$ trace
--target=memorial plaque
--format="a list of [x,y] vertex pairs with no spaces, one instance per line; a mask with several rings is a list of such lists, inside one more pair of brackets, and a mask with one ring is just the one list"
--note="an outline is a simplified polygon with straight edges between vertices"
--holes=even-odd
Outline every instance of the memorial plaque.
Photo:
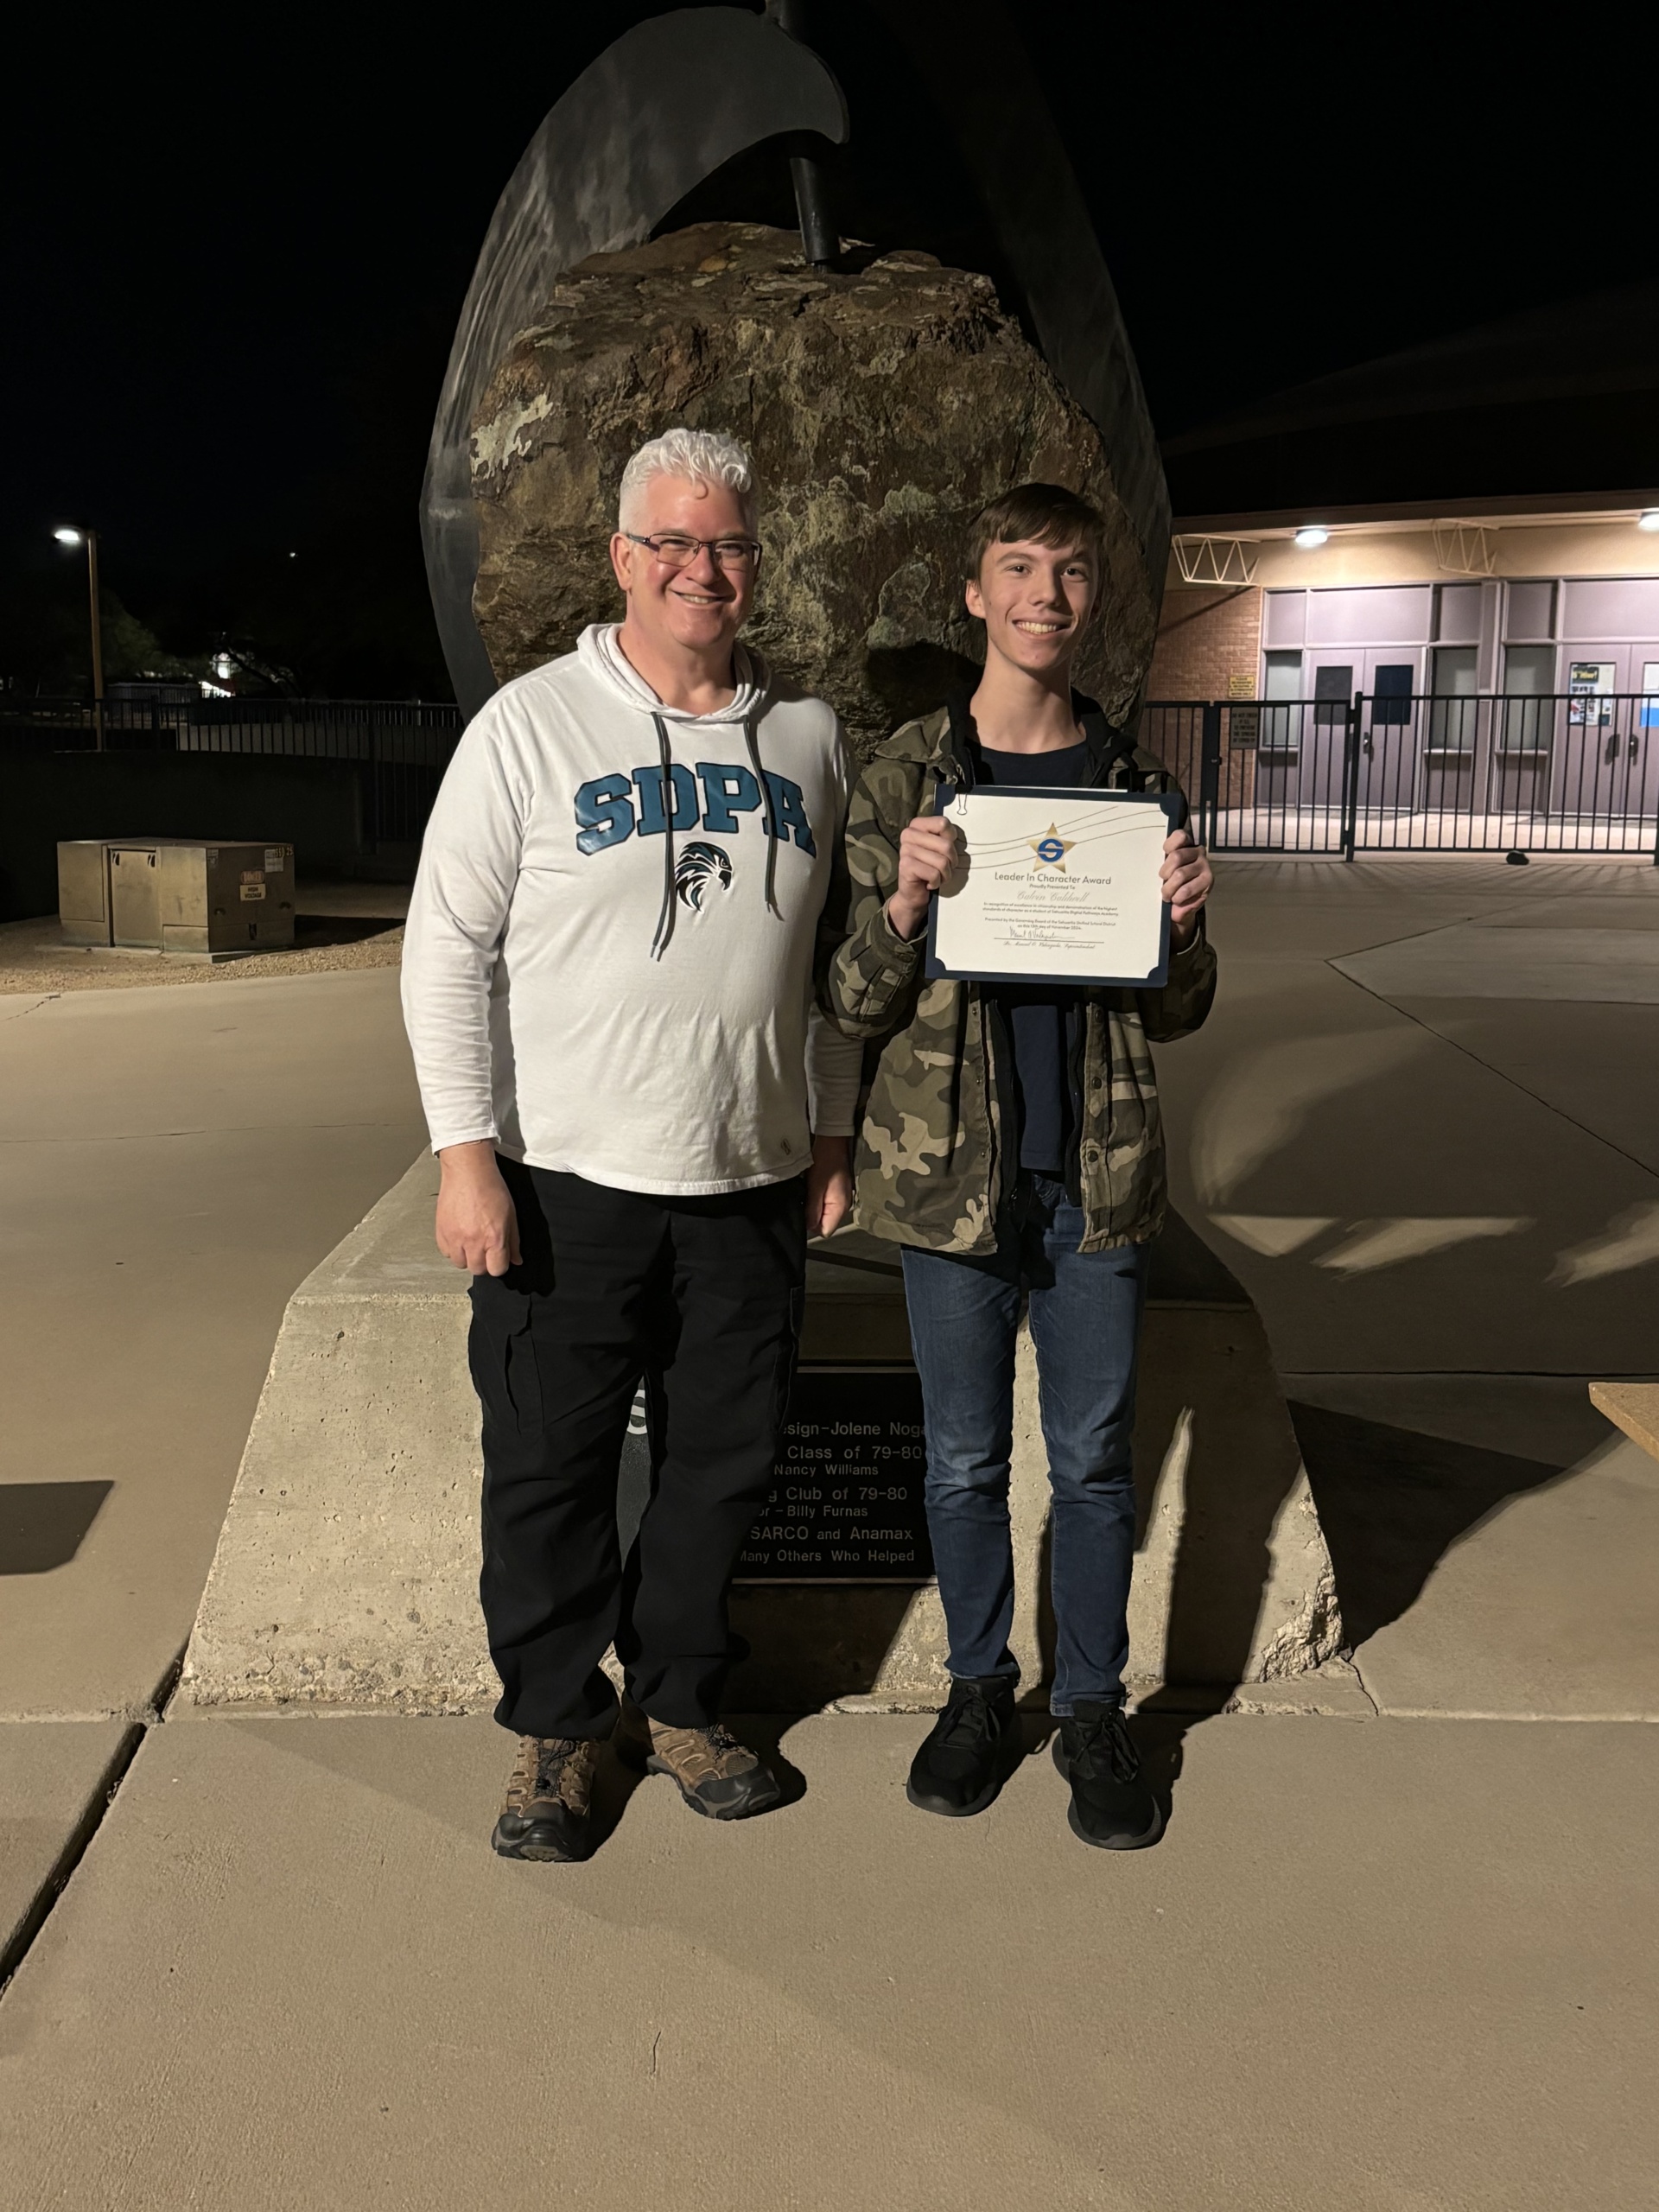
[[934,1575],[924,1506],[925,1448],[919,1379],[912,1370],[820,1366],[802,1368],[797,1374],[771,1496],[737,1564],[739,1583],[928,1582]]

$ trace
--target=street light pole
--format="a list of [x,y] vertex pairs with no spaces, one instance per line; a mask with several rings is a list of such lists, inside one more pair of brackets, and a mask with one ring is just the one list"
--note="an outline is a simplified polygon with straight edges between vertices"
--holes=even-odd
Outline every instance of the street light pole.
[[98,532],[90,527],[86,533],[88,556],[91,632],[94,699],[95,745],[99,753],[105,750],[105,728],[101,616],[98,556]]
[[105,750],[105,711],[98,556],[98,533],[95,528],[74,529],[65,527],[54,531],[58,543],[68,545],[84,543],[87,550],[96,751]]

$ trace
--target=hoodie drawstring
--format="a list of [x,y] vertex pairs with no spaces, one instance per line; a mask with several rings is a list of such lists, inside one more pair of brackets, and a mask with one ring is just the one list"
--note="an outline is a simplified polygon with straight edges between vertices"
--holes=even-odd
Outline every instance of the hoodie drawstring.
[[651,957],[660,960],[673,936],[675,922],[675,821],[677,810],[677,791],[673,779],[671,748],[664,718],[659,714],[652,716],[658,741],[660,764],[662,801],[664,815],[664,873],[662,901]]
[[765,883],[765,901],[767,910],[782,919],[775,898],[775,861],[779,832],[774,816],[772,794],[760,760],[755,718],[752,714],[744,721],[744,731],[751,766],[760,791],[766,850]]
[[[662,900],[651,957],[660,960],[674,936],[677,898],[675,837],[677,792],[675,786],[671,743],[664,718],[655,714],[652,718],[658,741],[662,797],[664,817],[664,867]],[[783,918],[775,897],[776,853],[779,833],[772,791],[761,763],[755,719],[752,715],[745,719],[744,730],[749,760],[760,792],[766,847],[765,901],[767,910],[779,918]]]

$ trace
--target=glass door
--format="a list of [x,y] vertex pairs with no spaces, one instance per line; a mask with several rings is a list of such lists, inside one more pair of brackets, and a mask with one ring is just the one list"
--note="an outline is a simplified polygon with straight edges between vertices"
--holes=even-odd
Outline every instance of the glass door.
[[1546,642],[1508,645],[1504,652],[1503,695],[1491,770],[1491,803],[1496,812],[1505,814],[1541,812],[1548,803],[1557,714],[1555,694],[1555,646]]
[[1431,652],[1428,706],[1423,751],[1423,790],[1426,806],[1431,810],[1472,811],[1482,730],[1478,691],[1478,647],[1467,645],[1440,646]]

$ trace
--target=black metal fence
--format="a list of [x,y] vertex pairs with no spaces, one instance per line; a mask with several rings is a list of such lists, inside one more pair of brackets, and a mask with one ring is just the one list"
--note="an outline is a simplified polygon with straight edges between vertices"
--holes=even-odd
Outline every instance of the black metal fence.
[[[1217,851],[1354,855],[1370,851],[1501,851],[1659,855],[1659,696],[1627,694],[1434,697],[1357,694],[1351,701],[1150,702],[1144,709],[1138,739],[1180,779],[1204,841]],[[360,772],[364,840],[375,848],[416,848],[463,725],[453,703],[285,699],[111,699],[99,714],[88,702],[0,697],[0,752],[78,752],[148,750],[309,758],[356,763]]]
[[442,702],[334,701],[270,698],[170,699],[164,696],[108,699],[100,710],[86,702],[16,698],[0,694],[0,753],[95,751],[203,753],[313,759],[357,763],[361,779],[363,837],[373,848],[418,846],[442,776],[461,732],[459,708]]
[[1356,695],[1352,700],[1149,703],[1144,709],[1138,740],[1180,779],[1205,842],[1218,851],[1306,853],[1507,851],[1651,855],[1659,862],[1659,696],[1589,694],[1497,697]]

